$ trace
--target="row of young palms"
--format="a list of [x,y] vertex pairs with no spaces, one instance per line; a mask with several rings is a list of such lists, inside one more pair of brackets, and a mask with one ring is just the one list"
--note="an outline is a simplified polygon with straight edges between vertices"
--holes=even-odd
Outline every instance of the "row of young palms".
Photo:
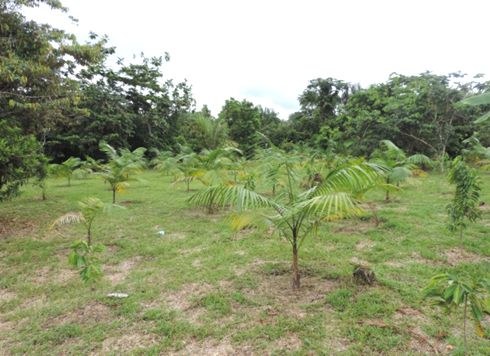
[[[59,165],[53,165],[51,171],[56,175],[66,177],[69,185],[73,175],[78,172],[98,174],[109,184],[112,192],[112,204],[116,203],[116,193],[128,188],[130,180],[135,179],[136,173],[146,167],[174,176],[174,184],[184,183],[188,192],[193,181],[199,181],[204,188],[190,196],[189,204],[202,206],[210,213],[224,207],[234,208],[234,228],[239,229],[251,224],[250,211],[254,212],[253,220],[264,219],[275,226],[278,232],[292,245],[292,288],[300,289],[300,275],[298,265],[299,252],[304,240],[315,231],[322,222],[345,218],[361,214],[360,202],[365,201],[367,191],[382,188],[386,193],[386,200],[390,200],[390,193],[399,189],[399,185],[418,169],[432,167],[432,161],[424,155],[415,155],[407,157],[403,151],[390,141],[382,141],[379,148],[369,161],[359,158],[325,157],[317,153],[307,152],[285,152],[275,147],[258,150],[254,160],[245,160],[237,148],[227,147],[197,153],[184,148],[180,154],[174,156],[168,152],[154,152],[155,157],[148,163],[144,160],[145,148],[139,148],[133,151],[125,149],[118,151],[106,143],[100,147],[107,157],[107,164],[102,164],[91,159],[84,162],[76,158],[71,158]],[[71,222],[69,216],[58,222]],[[90,230],[87,242],[90,246]],[[259,191],[256,187],[262,187],[264,191]]]
[[[245,160],[238,149],[231,147],[220,148],[199,153],[184,148],[180,154],[174,155],[168,152],[154,152],[155,158],[147,163],[144,158],[145,150],[141,148],[131,151],[125,149],[118,151],[109,145],[101,145],[101,150],[106,153],[108,159],[106,165],[90,160],[85,163],[72,158],[62,164],[71,167],[71,174],[79,168],[101,176],[111,187],[113,205],[116,201],[116,193],[126,188],[137,172],[147,167],[174,176],[174,184],[185,183],[187,193],[193,180],[199,181],[203,187],[188,198],[189,205],[203,206],[210,214],[222,208],[233,210],[233,228],[237,230],[259,224],[257,220],[264,219],[290,244],[292,253],[292,288],[297,291],[300,287],[299,252],[306,238],[315,233],[322,223],[355,216],[362,213],[361,203],[366,202],[366,193],[378,188],[385,192],[385,201],[410,176],[423,174],[435,164],[429,157],[419,154],[408,156],[392,142],[384,140],[369,160],[358,158],[327,157],[311,152],[284,152],[274,147],[258,150],[254,160]],[[479,182],[474,170],[470,169],[460,157],[452,163],[449,178],[457,187],[454,200],[448,207],[452,230],[459,230],[461,234],[468,221],[473,221],[478,218]],[[95,217],[107,207],[97,198],[88,198],[80,203],[80,212],[67,214],[57,220],[55,224],[78,222],[85,224],[87,231],[87,240],[75,244],[69,259],[71,264],[78,268],[83,279],[90,280],[102,274],[93,254],[101,249],[100,245],[91,245],[91,227]],[[480,281],[471,284],[457,276],[443,274],[434,277],[427,289],[427,296],[437,296],[448,306],[471,305],[473,316],[479,328],[485,307],[480,296],[488,292],[488,285],[483,289]]]

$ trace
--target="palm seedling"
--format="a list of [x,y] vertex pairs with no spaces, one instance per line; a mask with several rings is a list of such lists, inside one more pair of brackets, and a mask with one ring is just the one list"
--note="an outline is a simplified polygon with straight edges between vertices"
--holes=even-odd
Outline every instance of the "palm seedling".
[[71,157],[66,160],[60,164],[52,164],[48,167],[50,171],[54,176],[66,178],[68,182],[68,186],[71,186],[71,180],[73,176],[75,171],[79,168],[82,162],[79,158],[75,157]]
[[380,148],[374,152],[372,161],[385,167],[388,171],[384,177],[385,181],[385,200],[390,201],[390,192],[410,177],[415,169],[422,166],[431,167],[433,164],[432,160],[428,157],[422,154],[417,154],[407,157],[404,151],[398,147],[392,142],[388,140],[382,140],[380,144]]
[[241,212],[265,209],[263,217],[271,222],[279,231],[281,235],[290,243],[292,250],[292,289],[300,289],[300,276],[298,262],[298,255],[302,244],[307,236],[314,232],[319,224],[323,221],[338,219],[358,214],[361,210],[352,194],[367,185],[373,184],[379,177],[382,169],[376,164],[363,162],[349,162],[327,173],[322,183],[307,190],[302,190],[299,184],[301,180],[297,171],[298,164],[294,158],[284,157],[283,165],[285,174],[285,185],[281,192],[272,197],[268,197],[240,184],[221,184],[210,187],[193,195],[190,199],[191,204],[206,206],[211,201],[219,206],[232,205]]
[[82,223],[86,229],[86,237],[85,241],[81,240],[76,242],[72,245],[72,251],[69,256],[69,263],[78,269],[82,280],[87,281],[97,279],[101,274],[100,266],[94,254],[103,250],[103,246],[99,244],[92,245],[92,228],[95,218],[99,215],[106,209],[106,205],[98,198],[90,197],[78,202],[79,212],[68,212],[54,221],[53,226],[58,226],[76,223]]
[[134,174],[140,171],[145,166],[144,155],[146,149],[141,147],[131,151],[127,149],[121,149],[119,153],[111,146],[105,143],[100,145],[100,149],[107,155],[108,163],[102,167],[100,174],[106,182],[108,182],[111,188],[112,194],[112,200],[113,204],[116,203],[116,192],[121,192],[129,186],[129,182]]

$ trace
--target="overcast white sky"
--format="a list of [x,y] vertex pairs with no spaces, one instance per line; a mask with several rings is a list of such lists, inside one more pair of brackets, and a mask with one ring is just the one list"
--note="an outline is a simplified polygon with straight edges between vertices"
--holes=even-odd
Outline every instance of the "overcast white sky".
[[148,56],[160,56],[169,51],[171,60],[164,68],[166,79],[173,78],[178,81],[186,78],[192,86],[198,108],[207,103],[216,116],[227,98],[246,99],[277,111],[283,119],[299,108],[297,98],[313,78],[332,77],[364,85],[386,81],[390,73],[415,74],[430,70],[440,75],[459,70],[472,75],[479,73],[490,74],[488,16],[490,12],[490,2],[473,0],[458,1],[448,0],[335,0],[245,0],[62,0],[70,10],[69,14],[79,19],[78,25],[69,24],[65,14],[40,9],[35,16],[38,20],[63,28],[77,35],[81,41],[87,39],[89,31],[109,35],[110,44],[117,47],[117,55],[128,59],[142,51]]

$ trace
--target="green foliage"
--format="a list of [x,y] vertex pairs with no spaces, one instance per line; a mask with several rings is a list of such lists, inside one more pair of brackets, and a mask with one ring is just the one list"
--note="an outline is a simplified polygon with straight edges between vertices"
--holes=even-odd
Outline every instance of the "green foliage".
[[414,76],[408,76],[393,74],[387,82],[356,91],[350,97],[340,114],[335,124],[342,133],[340,140],[349,140],[356,143],[350,146],[352,154],[358,155],[371,153],[382,139],[387,139],[396,143],[405,152],[410,154],[421,153],[431,156],[443,157],[447,151],[451,155],[457,154],[461,148],[461,141],[470,136],[474,129],[473,118],[479,114],[480,108],[467,107],[456,105],[465,95],[480,89],[486,85],[474,82],[467,82],[463,84],[460,80],[461,74],[437,75],[427,72]]
[[373,184],[379,177],[382,169],[376,165],[364,162],[348,162],[329,171],[323,183],[303,192],[299,186],[297,159],[285,156],[281,164],[284,168],[285,180],[286,184],[280,193],[270,198],[240,184],[224,185],[224,184],[212,186],[193,195],[189,201],[193,204],[207,206],[211,203],[218,206],[233,205],[239,212],[247,210],[256,210],[260,208],[271,208],[276,214],[265,216],[280,232],[283,237],[291,244],[293,252],[293,288],[300,288],[300,279],[298,267],[298,251],[306,237],[310,234],[314,233],[321,222],[327,220],[335,220],[358,214],[361,210],[353,196],[355,192]]
[[104,250],[104,246],[100,244],[91,245],[84,241],[79,241],[72,245],[72,251],[68,258],[69,264],[74,267],[78,270],[81,278],[85,282],[91,282],[101,278],[102,274],[100,263],[95,254],[102,252]]
[[387,169],[387,173],[385,175],[385,183],[384,187],[386,194],[386,201],[390,198],[389,193],[397,188],[392,185],[397,186],[407,180],[412,175],[412,171],[419,167],[433,167],[433,161],[428,157],[422,154],[416,154],[409,157],[406,156],[405,152],[389,140],[382,140],[380,143],[380,148],[373,152],[372,157],[373,161],[381,165]]
[[466,350],[466,332],[467,310],[469,309],[474,321],[477,334],[483,338],[484,332],[482,321],[484,313],[490,314],[490,285],[489,281],[485,279],[473,280],[468,280],[452,274],[443,273],[433,276],[424,290],[424,298],[433,298],[437,303],[446,307],[448,311],[453,311],[463,306],[464,310],[463,319],[463,327],[465,347]]
[[193,113],[184,116],[180,131],[181,131],[181,136],[185,145],[190,147],[195,152],[200,152],[205,149],[210,150],[216,149],[224,145],[228,137],[227,127],[225,122],[219,119],[215,119],[202,113]]
[[229,131],[229,138],[239,144],[239,148],[244,154],[248,158],[252,157],[256,146],[258,142],[258,137],[257,132],[260,127],[261,114],[259,108],[255,107],[252,103],[245,100],[239,101],[232,98],[226,101],[218,117],[227,124]]
[[[461,101],[462,105],[463,104],[474,106],[481,106],[486,105],[486,106],[490,105],[490,92],[485,92],[485,93],[469,97]],[[477,124],[482,124],[487,122],[490,117],[490,112],[487,112],[481,116],[476,119],[475,122]]]
[[106,206],[100,199],[92,197],[88,197],[78,202],[80,212],[70,212],[63,215],[55,220],[52,226],[60,226],[75,223],[82,223],[86,227],[87,231],[87,243],[90,247],[91,243],[91,231],[93,222],[95,218],[108,208]]
[[462,238],[463,231],[467,226],[467,221],[474,222],[482,215],[479,209],[481,184],[480,179],[475,170],[467,166],[462,157],[458,156],[453,160],[448,177],[450,183],[456,185],[455,195],[452,201],[447,207],[449,218],[449,229],[452,231],[459,231]]
[[41,152],[41,148],[32,135],[23,136],[20,129],[10,126],[7,121],[0,119],[0,201],[7,199],[17,194],[21,186],[26,183],[30,177],[46,175],[46,169],[45,165],[46,159]]
[[108,160],[108,163],[102,167],[100,174],[106,182],[108,182],[112,190],[113,204],[116,203],[116,192],[124,191],[129,185],[128,181],[133,178],[131,176],[137,173],[145,166],[144,154],[146,149],[141,147],[136,149],[133,151],[123,148],[119,152],[107,143],[101,143],[100,148],[106,155]]
[[66,178],[69,186],[71,185],[71,180],[76,169],[77,169],[81,166],[82,162],[79,158],[75,157],[71,157],[66,160],[60,164],[52,164],[49,166],[49,170],[53,176]]

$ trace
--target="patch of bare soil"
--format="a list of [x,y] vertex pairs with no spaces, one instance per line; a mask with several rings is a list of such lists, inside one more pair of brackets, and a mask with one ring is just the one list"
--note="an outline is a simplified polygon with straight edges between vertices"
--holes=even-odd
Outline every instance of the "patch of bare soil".
[[375,228],[375,224],[369,220],[367,221],[361,220],[347,220],[337,223],[333,233],[357,233],[362,234]]
[[62,315],[52,318],[48,320],[47,325],[57,325],[70,323],[85,324],[96,324],[104,322],[109,320],[113,317],[110,309],[111,308],[101,303],[95,302],[91,302],[86,305],[80,308],[74,310]]
[[431,354],[446,353],[447,345],[439,339],[433,338],[423,332],[421,327],[425,324],[429,322],[429,319],[419,310],[409,307],[402,307],[397,310],[393,317],[397,329],[408,334],[410,338],[408,346],[412,352],[415,352],[419,354]]
[[221,340],[210,339],[206,339],[202,341],[192,340],[185,344],[184,348],[175,352],[168,354],[173,356],[178,355],[199,355],[206,356],[237,355],[254,355],[252,347],[243,345],[237,346],[232,345],[229,341],[225,339]]
[[484,203],[480,205],[479,208],[482,212],[489,212],[490,210],[490,204]]
[[192,219],[197,218],[209,220],[216,222],[220,221],[226,215],[226,211],[222,210],[216,211],[212,213],[207,212],[206,208],[189,208],[191,209],[186,209],[182,211],[182,215],[187,218],[191,218]]
[[28,299],[21,304],[19,308],[22,309],[37,309],[42,307],[48,304],[48,299],[46,295],[42,294],[34,298]]
[[322,301],[326,294],[332,291],[338,286],[338,282],[336,281],[322,279],[316,276],[303,276],[301,280],[301,287],[299,291],[294,291],[291,287],[292,282],[290,272],[282,275],[268,275],[263,277],[258,287],[253,289],[249,289],[244,291],[248,298],[253,299],[261,299],[265,297],[270,301],[267,306],[261,307],[269,317],[274,317],[277,315],[287,315],[296,317],[300,319],[306,317],[306,312],[302,306]]
[[457,247],[451,249],[444,252],[444,256],[446,257],[447,261],[447,263],[451,266],[455,266],[461,263],[474,262],[478,262],[482,260],[482,257],[473,253],[467,251],[461,248]]
[[193,308],[193,300],[197,299],[212,291],[214,288],[213,286],[205,283],[190,283],[185,285],[178,291],[165,294],[165,302],[170,308],[178,310],[182,312],[188,311],[189,309]]
[[414,252],[408,257],[409,258],[405,257],[395,260],[391,260],[384,262],[384,264],[390,267],[399,268],[401,268],[413,263],[431,265],[435,265],[440,264],[440,262],[422,257],[418,252]]
[[73,269],[63,268],[56,270],[52,268],[45,266],[35,271],[34,275],[31,279],[31,282],[37,285],[45,284],[47,283],[64,284],[69,281],[73,279],[78,275],[77,271]]
[[102,343],[101,354],[118,354],[130,352],[130,351],[140,349],[147,348],[158,343],[158,338],[155,334],[133,333],[122,335],[105,339]]
[[301,340],[296,334],[292,333],[288,333],[288,334],[273,342],[268,346],[268,350],[273,351],[281,351],[282,353],[287,352],[294,352],[300,349],[303,344]]
[[0,239],[7,238],[11,236],[19,236],[29,234],[38,229],[38,224],[34,221],[29,220],[13,216],[14,217],[4,216],[0,216]]
[[183,255],[188,255],[193,254],[200,253],[205,249],[202,247],[194,247],[192,248],[180,250]]
[[120,283],[126,279],[130,272],[134,267],[141,259],[142,257],[136,256],[117,265],[113,266],[105,266],[104,271],[105,276],[112,284],[116,284]]
[[13,292],[9,291],[6,289],[0,289],[0,302],[7,302],[11,300],[16,298],[16,294]]
[[15,323],[10,321],[5,321],[1,319],[0,320],[0,333],[5,333],[7,332],[14,331],[15,327]]
[[368,251],[372,249],[374,247],[375,243],[367,239],[363,239],[357,243],[355,247],[357,251]]

